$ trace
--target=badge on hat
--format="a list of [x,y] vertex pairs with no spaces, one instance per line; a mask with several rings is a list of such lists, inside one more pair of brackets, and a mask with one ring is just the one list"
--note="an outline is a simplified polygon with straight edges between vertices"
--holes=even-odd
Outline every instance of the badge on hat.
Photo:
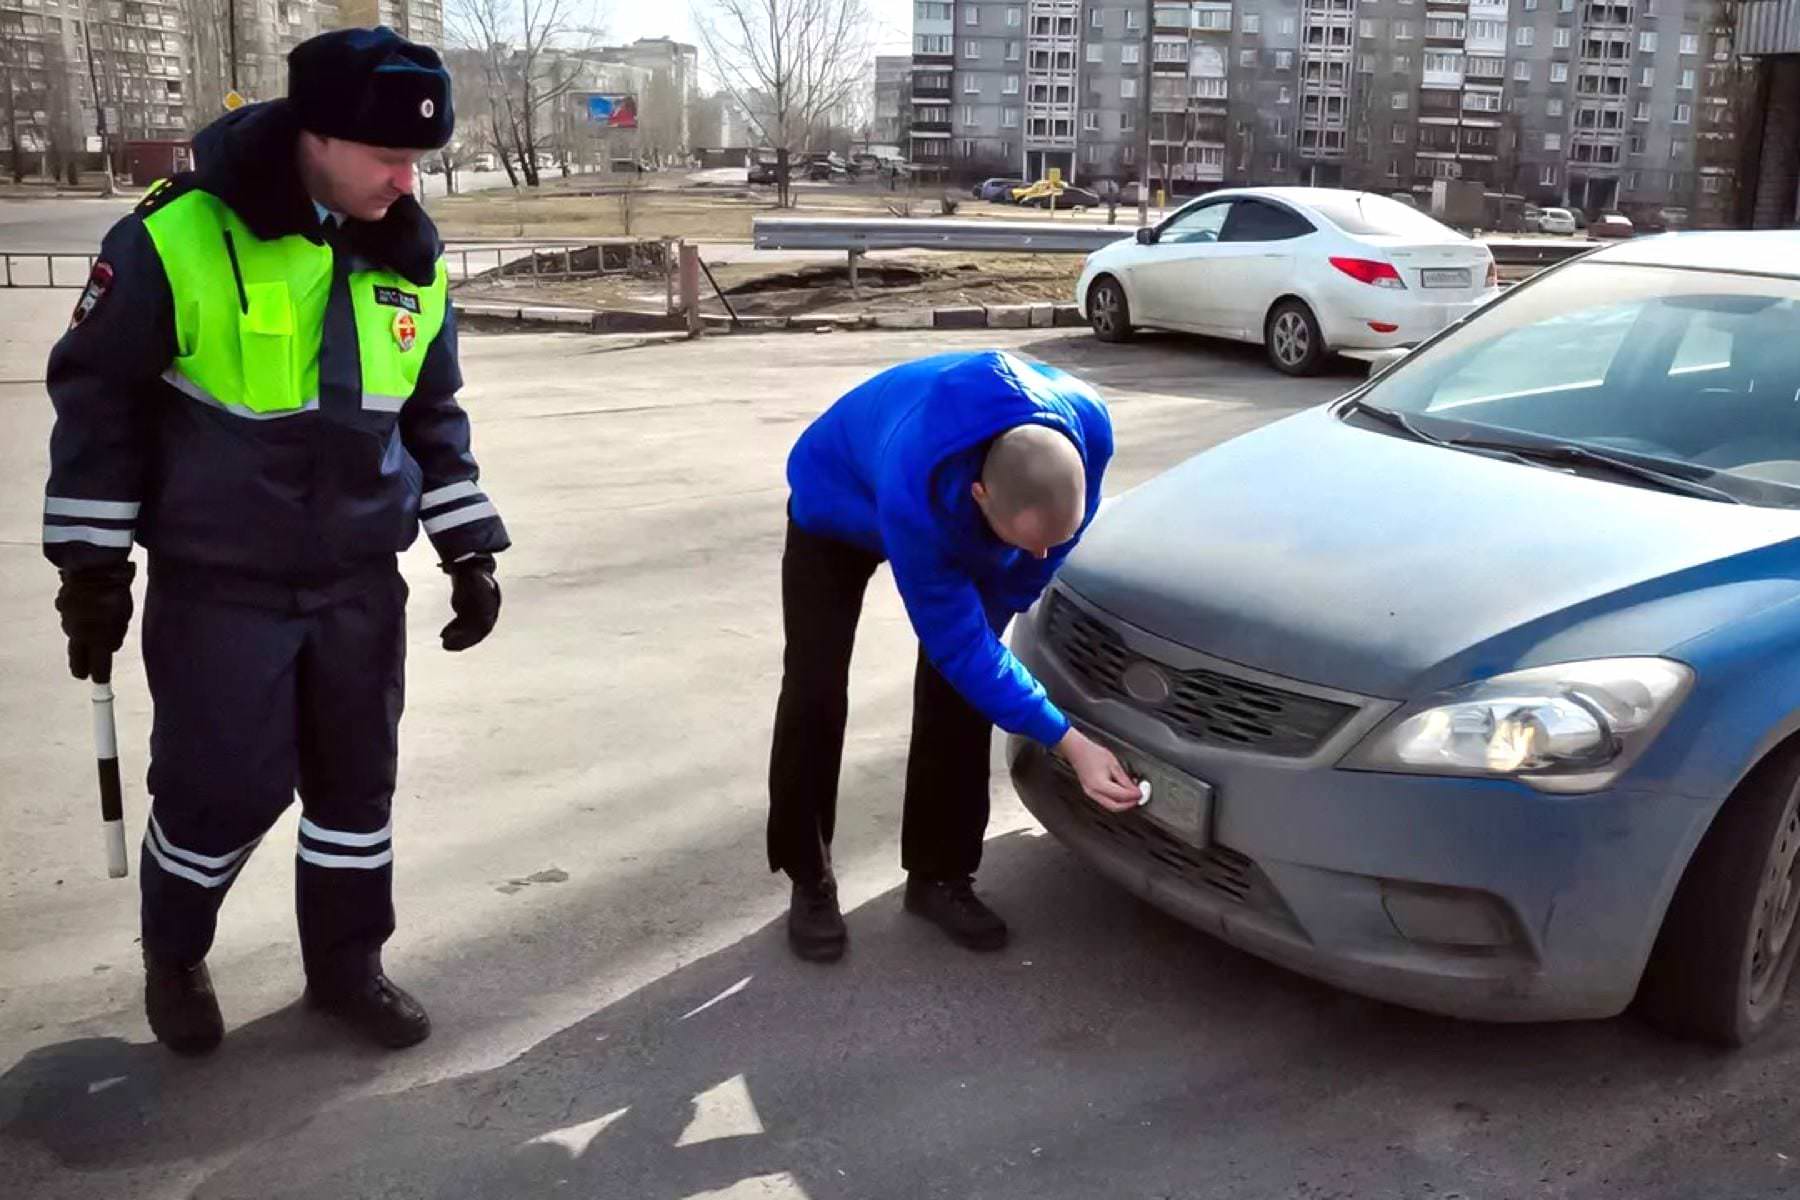
[[402,310],[395,315],[392,324],[392,333],[397,346],[402,353],[409,352],[414,346],[417,334],[416,321],[410,312]]

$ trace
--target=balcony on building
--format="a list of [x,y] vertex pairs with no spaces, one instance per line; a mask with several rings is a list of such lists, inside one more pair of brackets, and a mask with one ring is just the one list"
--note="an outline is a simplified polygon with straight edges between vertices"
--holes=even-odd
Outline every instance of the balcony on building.
[[1630,29],[1635,21],[1634,4],[1617,0],[1606,0],[1606,2],[1589,2],[1582,6],[1583,25],[1584,29]]

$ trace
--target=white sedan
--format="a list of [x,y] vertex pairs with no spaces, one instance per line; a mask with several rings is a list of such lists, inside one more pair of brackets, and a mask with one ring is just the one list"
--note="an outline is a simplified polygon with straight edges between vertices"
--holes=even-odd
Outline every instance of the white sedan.
[[1263,343],[1274,366],[1296,376],[1315,372],[1337,351],[1380,351],[1413,346],[1439,332],[1493,298],[1499,285],[1491,251],[1407,205],[1375,194],[1336,189],[1256,188],[1214,192],[1184,207],[1160,223],[1090,255],[1077,285],[1076,302],[1100,339],[1121,342],[1142,326]]

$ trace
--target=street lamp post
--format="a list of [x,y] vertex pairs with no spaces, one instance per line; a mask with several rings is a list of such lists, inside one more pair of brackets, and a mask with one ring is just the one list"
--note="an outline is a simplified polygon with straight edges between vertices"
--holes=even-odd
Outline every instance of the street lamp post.
[[90,85],[94,101],[96,116],[96,132],[101,144],[101,151],[103,162],[103,196],[110,197],[115,193],[115,183],[110,148],[105,104],[100,89],[91,40],[91,24],[86,0],[81,1],[81,21],[84,52],[87,60]]

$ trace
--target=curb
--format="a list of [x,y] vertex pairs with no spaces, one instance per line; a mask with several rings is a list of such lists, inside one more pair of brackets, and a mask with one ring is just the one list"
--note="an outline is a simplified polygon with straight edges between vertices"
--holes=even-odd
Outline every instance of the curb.
[[[707,332],[747,334],[781,332],[830,332],[868,330],[902,331],[1000,329],[1016,330],[1082,327],[1086,324],[1076,305],[1037,303],[910,310],[896,313],[861,313],[784,317],[775,316],[743,317],[735,325],[727,315],[703,314],[701,327]],[[651,313],[452,301],[457,318],[487,325],[506,324],[528,328],[548,328],[603,333],[638,332],[684,332],[686,319]]]

